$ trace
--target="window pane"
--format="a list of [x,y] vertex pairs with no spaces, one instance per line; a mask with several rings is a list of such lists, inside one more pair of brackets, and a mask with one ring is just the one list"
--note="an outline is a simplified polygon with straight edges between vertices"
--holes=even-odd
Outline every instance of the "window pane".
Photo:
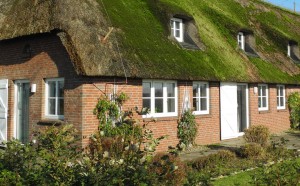
[[266,86],[262,86],[262,96],[266,96]]
[[207,90],[206,89],[207,85],[206,84],[202,84],[204,85],[201,85],[200,90],[200,96],[202,97],[206,97],[207,95]]
[[281,98],[277,97],[277,106],[280,106],[280,99]]
[[193,87],[193,97],[198,97],[198,84],[194,84]]
[[201,102],[200,100],[201,106],[201,111],[206,111],[207,109],[207,99],[205,98],[201,98]]
[[175,33],[175,37],[180,37],[180,30],[176,30]]
[[283,87],[281,85],[280,90],[280,96],[281,96],[285,95],[283,93]]
[[265,107],[263,108],[267,107],[267,101],[266,97],[263,97],[262,100],[262,107]]
[[55,99],[48,99],[48,114],[53,115],[55,115]]
[[149,108],[150,110],[151,106],[151,100],[149,99],[143,99],[143,108]]
[[163,99],[155,99],[155,113],[163,113]]
[[167,112],[175,112],[175,99],[168,99],[168,108]]
[[180,22],[176,21],[175,22],[175,29],[180,29]]
[[170,25],[171,23],[171,29],[175,28],[174,27],[174,21],[172,19]]
[[59,81],[58,84],[58,93],[57,97],[64,97],[64,82],[63,81]]
[[175,83],[168,83],[166,84],[167,90],[167,97],[175,97]]
[[198,100],[200,99],[196,98],[193,98],[193,107],[195,111],[199,111],[199,104]]
[[55,97],[56,93],[56,82],[52,81],[49,81],[48,84],[48,93],[49,97]]
[[282,96],[280,99],[280,106],[284,106],[284,98]]
[[58,102],[59,106],[58,104],[58,109],[57,114],[60,115],[64,115],[64,99],[59,99]]
[[258,100],[258,105],[260,109],[262,107],[262,103],[261,105],[262,102],[261,99],[263,98],[259,97]]
[[262,87],[260,86],[258,86],[258,96],[261,96],[262,94],[261,95]]
[[151,97],[151,83],[149,82],[150,83],[146,82],[148,83],[143,83],[143,97]]
[[155,91],[155,97],[163,97],[163,83],[154,83]]

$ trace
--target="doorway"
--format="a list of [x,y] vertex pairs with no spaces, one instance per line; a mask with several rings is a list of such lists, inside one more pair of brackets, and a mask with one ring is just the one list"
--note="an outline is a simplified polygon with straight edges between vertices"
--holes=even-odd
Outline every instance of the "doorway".
[[16,115],[15,120],[16,118],[15,133],[15,138],[19,140],[23,143],[25,143],[29,141],[29,103],[30,89],[30,85],[29,81],[23,80],[17,80],[19,81],[15,81],[15,91],[16,89],[15,96],[16,100],[15,101],[15,109]]
[[231,83],[225,82],[221,82],[220,87],[220,99],[221,121],[221,140],[233,138],[243,135],[243,131],[248,128],[249,124],[248,93],[248,85],[246,84]]

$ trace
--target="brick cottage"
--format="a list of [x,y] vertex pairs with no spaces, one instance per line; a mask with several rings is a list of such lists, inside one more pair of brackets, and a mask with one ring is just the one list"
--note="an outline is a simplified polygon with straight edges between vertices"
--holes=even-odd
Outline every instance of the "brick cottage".
[[[300,69],[298,65],[299,50],[297,42],[300,38],[300,31],[288,29],[290,24],[300,24],[300,16],[259,1],[239,1],[234,5],[244,10],[254,4],[258,11],[245,13],[252,16],[251,21],[243,19],[244,23],[238,23],[228,18],[228,10],[224,9],[223,18],[219,21],[213,19],[214,14],[205,14],[202,9],[195,13],[184,11],[185,7],[173,8],[171,4],[159,2],[147,3],[136,1],[130,3],[112,2],[104,0],[102,4],[94,0],[70,1],[32,1],[22,0],[14,2],[0,1],[0,26],[0,141],[16,138],[24,142],[30,140],[32,131],[38,128],[59,123],[71,123],[77,128],[82,139],[82,146],[87,145],[89,136],[97,129],[99,122],[92,112],[99,97],[104,94],[109,95],[122,92],[126,93],[131,99],[124,104],[123,110],[134,108],[142,109],[146,107],[150,109],[150,113],[142,116],[134,115],[137,120],[149,122],[148,126],[156,136],[169,135],[159,147],[161,151],[178,144],[177,131],[178,120],[184,108],[188,106],[194,110],[198,127],[196,144],[209,144],[243,135],[243,130],[252,125],[264,125],[270,128],[271,132],[276,133],[289,129],[290,125],[287,97],[291,92],[299,91]],[[254,16],[274,14],[282,14],[291,19],[293,23],[287,23],[282,17],[278,17],[277,23],[266,22]],[[287,25],[279,33],[278,24]],[[202,6],[208,9],[210,5],[203,2]],[[129,11],[135,8],[135,15]],[[254,26],[248,22],[258,23]]]

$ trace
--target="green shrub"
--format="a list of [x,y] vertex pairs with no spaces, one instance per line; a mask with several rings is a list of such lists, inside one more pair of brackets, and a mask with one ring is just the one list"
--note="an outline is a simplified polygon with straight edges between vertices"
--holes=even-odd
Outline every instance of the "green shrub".
[[260,144],[254,143],[248,143],[250,144],[245,144],[245,145],[241,147],[241,153],[242,157],[253,159],[260,159],[265,158],[265,153],[264,149]]
[[185,181],[184,186],[188,186],[201,185],[207,186],[211,185],[211,178],[212,176],[209,171],[204,172],[200,172],[192,170],[190,170],[187,174],[186,183]]
[[269,158],[275,161],[277,161],[279,159],[284,159],[293,158],[297,156],[297,152],[295,150],[287,149],[286,146],[286,142],[287,140],[282,137],[278,140],[274,141],[271,141],[271,146],[270,144],[267,148],[267,151]]
[[228,150],[221,150],[214,154],[209,154],[211,155],[201,157],[193,161],[192,166],[194,169],[199,170],[207,168],[213,168],[219,165],[219,164],[223,164],[230,161],[234,160],[236,157],[235,153],[232,152]]
[[149,168],[149,172],[153,173],[158,176],[156,177],[159,179],[155,180],[162,185],[182,185],[185,180],[186,174],[186,164],[182,163],[180,159],[174,155],[170,154],[163,153],[159,153],[154,156],[150,164]]
[[300,181],[300,159],[298,158],[299,159],[284,161],[284,162],[265,167],[265,166],[258,169],[252,174],[253,182],[253,184],[258,185],[299,185]]
[[262,146],[266,146],[268,143],[270,135],[270,131],[269,131],[268,127],[261,125],[254,125],[256,126],[252,126],[244,131],[244,138],[246,142],[251,143],[256,143],[261,145]]
[[197,134],[198,127],[196,121],[195,122],[195,117],[192,112],[193,111],[189,110],[183,113],[179,121],[178,122],[178,127],[177,135],[180,141],[179,142],[179,146],[178,144],[179,149],[183,149],[182,150],[189,146],[194,144]]
[[300,96],[299,92],[292,92],[288,97],[288,105],[290,112],[290,116],[291,128],[296,129],[300,129]]
[[2,177],[7,177],[7,179],[12,179],[16,178],[17,181],[22,182],[22,185],[47,185],[51,184],[64,185],[69,185],[76,184],[78,180],[76,175],[77,171],[76,169],[77,159],[80,159],[82,153],[77,149],[76,142],[76,130],[70,125],[64,125],[60,127],[49,127],[44,130],[38,132],[36,138],[35,143],[22,144],[16,140],[8,141],[6,144],[6,149],[0,152],[0,162],[2,162],[1,172],[4,171],[5,175],[1,174]]

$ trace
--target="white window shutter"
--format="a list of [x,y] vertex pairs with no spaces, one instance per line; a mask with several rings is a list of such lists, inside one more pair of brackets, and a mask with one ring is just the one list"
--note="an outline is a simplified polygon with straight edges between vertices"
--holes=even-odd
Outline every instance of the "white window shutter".
[[4,79],[0,80],[0,143],[7,140],[7,125],[8,107],[8,81],[7,79]]

